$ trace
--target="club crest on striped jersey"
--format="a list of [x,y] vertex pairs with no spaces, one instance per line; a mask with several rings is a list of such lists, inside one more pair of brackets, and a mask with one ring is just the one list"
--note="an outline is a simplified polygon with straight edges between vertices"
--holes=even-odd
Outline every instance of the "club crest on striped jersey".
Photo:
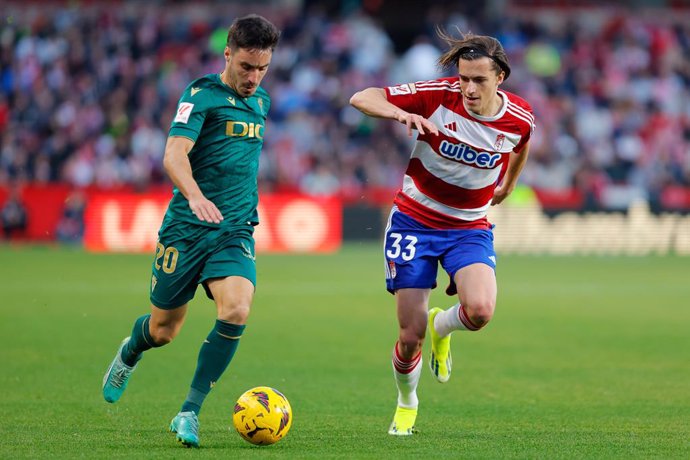
[[506,137],[504,134],[501,133],[496,136],[496,139],[494,143],[494,149],[500,151],[502,147]]

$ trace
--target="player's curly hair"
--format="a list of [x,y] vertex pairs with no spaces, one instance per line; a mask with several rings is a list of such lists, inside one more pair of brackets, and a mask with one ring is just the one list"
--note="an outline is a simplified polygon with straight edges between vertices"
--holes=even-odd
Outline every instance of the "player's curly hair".
[[227,45],[231,49],[236,50],[240,48],[245,49],[269,50],[273,51],[277,44],[280,37],[280,32],[275,25],[262,16],[254,14],[235,19],[228,30]]
[[470,32],[464,34],[458,29],[461,36],[460,38],[453,37],[444,31],[441,27],[437,27],[437,35],[448,44],[449,48],[438,60],[438,65],[444,70],[449,70],[457,67],[460,59],[473,60],[488,56],[492,61],[497,75],[504,71],[504,80],[507,79],[511,71],[507,55],[503,47],[499,41],[492,36],[476,35]]

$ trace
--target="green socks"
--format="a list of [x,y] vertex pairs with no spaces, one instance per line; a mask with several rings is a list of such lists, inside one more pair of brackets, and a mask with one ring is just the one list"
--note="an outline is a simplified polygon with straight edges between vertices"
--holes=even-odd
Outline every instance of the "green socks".
[[148,314],[138,318],[134,324],[129,342],[124,346],[121,353],[121,357],[124,363],[130,367],[135,365],[141,358],[143,352],[151,348],[157,347],[150,334],[149,327],[150,314]]
[[215,326],[202,345],[199,353],[197,365],[189,393],[181,408],[181,412],[192,411],[199,415],[201,407],[205,398],[227,367],[232,359],[238,346],[240,338],[246,325],[237,325],[220,320],[216,320]]

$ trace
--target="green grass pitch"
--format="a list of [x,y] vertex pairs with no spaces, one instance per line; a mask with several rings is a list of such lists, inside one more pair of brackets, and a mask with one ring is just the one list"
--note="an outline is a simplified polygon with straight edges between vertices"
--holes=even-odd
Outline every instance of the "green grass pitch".
[[[180,336],[171,345],[146,353],[120,402],[109,406],[101,397],[101,378],[121,339],[128,334],[134,318],[148,311],[149,255],[95,255],[67,248],[0,246],[0,458],[374,458],[528,458],[533,459],[690,458],[690,259],[678,257],[503,257],[498,261],[499,298],[495,319],[481,333],[456,333],[453,338],[454,376],[448,384],[436,383],[425,365],[420,385],[419,434],[408,438],[394,438],[386,434],[397,401],[389,357],[397,334],[393,299],[383,288],[383,262],[379,245],[352,244],[334,256],[259,255],[259,285],[250,322],[233,363],[209,397],[201,415],[201,450],[180,448],[166,428],[187,392],[200,344],[212,326],[214,307],[199,289]],[[233,401],[247,388],[270,385],[284,392],[293,406],[294,422],[289,436],[274,446],[252,447],[230,428]],[[433,292],[432,304],[447,307],[453,302],[439,288]]]

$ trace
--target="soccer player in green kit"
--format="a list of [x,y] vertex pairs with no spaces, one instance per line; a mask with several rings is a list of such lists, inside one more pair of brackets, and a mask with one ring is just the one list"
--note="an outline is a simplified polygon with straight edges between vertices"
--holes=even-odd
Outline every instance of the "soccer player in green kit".
[[207,75],[192,82],[184,91],[171,126],[163,160],[165,169],[175,186],[172,198],[160,229],[150,286],[151,313],[140,317],[135,322],[130,336],[124,339],[103,379],[103,396],[107,402],[114,403],[120,398],[144,351],[170,343],[182,327],[189,302],[200,283],[216,305],[217,321],[201,347],[190,390],[179,412],[171,422],[170,429],[186,447],[199,447],[198,418],[203,401],[232,359],[244,330],[255,290],[256,278],[253,231],[258,222],[257,174],[267,112],[270,106],[269,95],[259,86],[268,69],[280,32],[272,23],[257,14],[235,19],[229,30],[224,55],[226,63],[222,73]]

